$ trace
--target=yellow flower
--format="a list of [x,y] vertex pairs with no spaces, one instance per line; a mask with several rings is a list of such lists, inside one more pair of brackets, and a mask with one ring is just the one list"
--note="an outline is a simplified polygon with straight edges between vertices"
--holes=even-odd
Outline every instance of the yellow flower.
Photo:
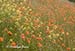
[[47,36],[51,39],[52,39],[52,36],[51,35]]
[[53,29],[57,29],[57,25],[54,25]]
[[29,10],[30,11],[32,11],[31,7]]
[[54,30],[51,30],[50,33],[54,32]]
[[26,1],[28,0],[23,0]]
[[53,34],[53,38],[56,38],[57,37],[56,34]]
[[25,27],[21,30],[25,30],[27,28]]
[[15,22],[15,23],[18,27],[20,25],[19,22]]
[[65,32],[62,32],[62,34],[65,34]]
[[75,48],[72,49],[75,50]]
[[11,42],[14,40],[12,39],[8,40]]
[[60,36],[58,33],[56,35],[57,37]]
[[63,38],[61,37],[58,39],[63,40]]
[[66,35],[69,35],[69,32],[66,32]]

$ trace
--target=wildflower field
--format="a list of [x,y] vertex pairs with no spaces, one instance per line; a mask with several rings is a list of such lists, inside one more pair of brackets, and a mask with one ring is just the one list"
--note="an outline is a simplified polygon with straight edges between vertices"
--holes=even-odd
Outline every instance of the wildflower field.
[[64,0],[0,0],[0,51],[75,51],[75,4]]

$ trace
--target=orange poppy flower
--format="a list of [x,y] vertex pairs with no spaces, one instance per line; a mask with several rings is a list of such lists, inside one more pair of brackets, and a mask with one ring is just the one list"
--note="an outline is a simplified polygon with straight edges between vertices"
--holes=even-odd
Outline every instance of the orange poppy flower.
[[30,16],[32,14],[34,13],[31,11],[29,11]]
[[67,46],[67,51],[70,51],[72,49],[68,47]]
[[40,20],[39,19],[35,19],[34,22],[35,23],[39,23]]
[[35,35],[33,35],[30,37],[35,38]]
[[26,31],[26,35],[27,35],[31,32],[28,31]]
[[27,42],[29,45],[31,41],[30,40],[32,39],[28,38],[27,37]]
[[46,33],[49,34],[50,32],[50,30],[46,30]]
[[21,34],[21,38],[24,39],[25,39],[25,35],[23,34]]
[[17,45],[16,42],[12,42],[11,44],[12,46],[16,46]]
[[68,19],[64,18],[64,22],[65,21]]
[[24,11],[26,9],[24,7],[20,7],[18,8],[20,11]]
[[37,37],[36,39],[41,41],[43,39],[41,37]]
[[4,38],[2,37],[0,37],[0,42],[3,42]]
[[52,26],[52,25],[49,21],[48,26]]
[[63,43],[60,45],[63,47],[65,47],[65,44]]
[[63,33],[64,31],[64,29],[61,29],[60,32]]
[[8,35],[10,35],[11,37],[12,33],[11,31],[10,31],[8,31]]
[[42,47],[42,44],[40,43],[37,44],[38,47]]

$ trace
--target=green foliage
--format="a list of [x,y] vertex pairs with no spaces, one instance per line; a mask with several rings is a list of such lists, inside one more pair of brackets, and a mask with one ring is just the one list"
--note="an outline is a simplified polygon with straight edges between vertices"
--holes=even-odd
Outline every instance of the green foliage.
[[75,2],[75,0],[68,0],[71,2]]

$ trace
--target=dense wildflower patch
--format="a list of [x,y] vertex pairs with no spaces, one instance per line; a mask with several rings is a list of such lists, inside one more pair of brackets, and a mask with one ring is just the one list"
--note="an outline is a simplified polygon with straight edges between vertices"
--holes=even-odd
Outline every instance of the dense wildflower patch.
[[[28,51],[28,50],[31,51],[75,51],[75,6],[70,4],[69,2],[64,2],[60,0],[56,1],[57,0],[0,0],[0,48],[6,50],[6,48],[9,48],[11,51],[15,49],[11,49],[14,48],[18,48],[16,47],[20,48],[19,51],[23,50],[24,51],[27,49],[26,51]],[[23,48],[24,48],[24,49],[20,49]],[[27,46],[29,47],[26,47]]]

